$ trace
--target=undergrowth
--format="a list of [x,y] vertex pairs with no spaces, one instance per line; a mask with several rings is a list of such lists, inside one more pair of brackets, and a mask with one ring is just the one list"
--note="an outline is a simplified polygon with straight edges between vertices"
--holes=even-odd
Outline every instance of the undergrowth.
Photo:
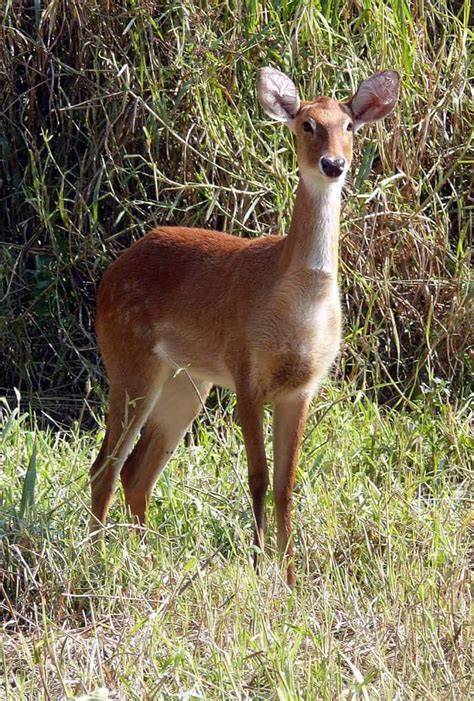
[[361,388],[384,385],[378,396],[391,400],[418,392],[420,384],[438,376],[449,380],[457,392],[468,376],[470,313],[467,287],[470,223],[468,191],[472,117],[469,111],[467,64],[470,3],[426,2],[278,2],[188,2],[47,0],[42,3],[7,0],[3,3],[0,42],[0,142],[3,167],[0,206],[3,351],[1,388],[19,387],[27,401],[63,420],[77,417],[77,400],[90,387],[90,403],[99,403],[101,375],[92,324],[96,283],[108,262],[133,240],[158,223],[215,227],[239,236],[259,236],[288,230],[296,180],[296,162],[292,135],[266,120],[256,102],[257,69],[269,63],[291,74],[306,98],[323,93],[342,99],[355,89],[359,81],[380,68],[396,68],[402,76],[401,100],[393,117],[359,136],[352,183],[344,207],[341,246],[341,282],[347,333],[338,375],[356,381]]
[[182,446],[155,488],[145,543],[133,535],[120,492],[113,508],[104,550],[93,550],[87,534],[89,465],[101,437],[74,429],[65,433],[40,430],[28,414],[5,404],[0,481],[0,625],[0,698],[18,700],[80,698],[137,699],[281,699],[286,701],[347,699],[466,700],[474,689],[472,675],[472,630],[469,549],[472,545],[472,467],[470,462],[469,405],[454,410],[445,400],[443,388],[425,392],[408,412],[382,409],[358,392],[342,398],[328,387],[309,420],[297,482],[295,512],[298,584],[290,594],[276,564],[271,493],[267,502],[269,547],[260,577],[251,569],[251,521],[242,438],[228,419],[233,406],[215,411],[212,424],[201,419],[189,448]]

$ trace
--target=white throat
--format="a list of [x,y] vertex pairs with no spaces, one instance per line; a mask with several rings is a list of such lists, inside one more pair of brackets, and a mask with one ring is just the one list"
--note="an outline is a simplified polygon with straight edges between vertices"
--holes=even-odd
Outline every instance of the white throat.
[[307,257],[307,267],[316,270],[327,272],[334,272],[337,264],[337,251],[340,215],[340,205],[343,180],[327,183],[313,177],[307,177],[302,171],[301,179],[308,194],[313,211],[313,215],[311,224],[312,232],[308,232],[311,238],[311,242],[308,248]]

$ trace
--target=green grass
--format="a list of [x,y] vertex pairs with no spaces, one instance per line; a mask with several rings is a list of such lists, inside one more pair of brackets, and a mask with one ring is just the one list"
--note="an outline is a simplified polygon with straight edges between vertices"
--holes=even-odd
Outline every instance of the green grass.
[[359,393],[337,393],[329,386],[313,411],[306,433],[294,504],[299,581],[293,593],[287,590],[273,555],[273,518],[270,497],[268,507],[269,550],[258,578],[250,565],[251,522],[241,430],[230,422],[234,406],[223,401],[212,413],[212,423],[200,420],[191,447],[182,446],[155,488],[146,543],[133,538],[121,495],[114,505],[103,552],[93,551],[87,535],[89,463],[99,444],[100,433],[40,431],[30,416],[4,405],[0,514],[1,576],[0,699],[24,700],[75,698],[96,692],[110,699],[277,699],[281,700],[348,699],[467,699],[472,690],[472,624],[469,564],[470,530],[473,524],[468,405],[450,406],[443,383],[421,395],[407,412],[382,409]]
[[[12,701],[82,697],[131,700],[176,699],[327,700],[352,699],[465,701],[472,690],[472,476],[467,400],[472,340],[472,302],[468,290],[472,206],[469,187],[473,128],[468,76],[470,1],[425,0],[418,3],[327,0],[210,0],[164,3],[151,0],[47,0],[24,3],[3,0],[0,33],[0,243],[0,386],[8,398],[1,408],[0,523],[0,699]],[[267,121],[258,106],[255,86],[258,67],[275,65],[294,77],[304,98],[323,93],[343,99],[372,71],[392,67],[402,74],[402,92],[395,115],[357,136],[352,185],[343,206],[340,278],[346,333],[336,376],[340,389],[327,387],[307,427],[295,499],[298,586],[288,593],[273,555],[273,519],[269,496],[269,547],[259,579],[251,569],[251,521],[243,443],[226,393],[198,424],[191,448],[182,447],[155,489],[146,544],[134,538],[120,497],[114,506],[104,552],[93,551],[88,538],[88,468],[101,440],[98,432],[85,432],[101,412],[103,371],[98,361],[93,325],[95,289],[102,270],[121,250],[157,223],[215,227],[239,236],[260,236],[288,229],[297,175],[292,135]]]

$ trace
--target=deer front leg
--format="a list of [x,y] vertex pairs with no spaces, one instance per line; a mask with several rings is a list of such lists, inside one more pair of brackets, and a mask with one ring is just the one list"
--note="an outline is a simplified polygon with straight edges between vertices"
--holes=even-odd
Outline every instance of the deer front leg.
[[310,394],[301,394],[296,397],[275,403],[274,408],[273,440],[274,450],[274,471],[273,486],[277,525],[277,541],[279,550],[284,559],[287,569],[287,582],[289,586],[295,585],[295,578],[293,558],[292,525],[292,518],[291,514],[293,490],[301,440],[311,398]]
[[[264,527],[265,523],[264,506],[264,501],[268,486],[268,467],[265,452],[263,429],[263,401],[245,387],[237,388],[237,405],[247,456],[249,485],[252,499],[255,524],[254,544],[263,551],[264,547]],[[254,566],[258,573],[258,554],[257,549],[254,554]]]

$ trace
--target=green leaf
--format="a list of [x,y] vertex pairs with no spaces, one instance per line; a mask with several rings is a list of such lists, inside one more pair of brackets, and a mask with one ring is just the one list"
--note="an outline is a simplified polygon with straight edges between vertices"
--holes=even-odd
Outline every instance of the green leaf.
[[34,505],[35,490],[37,470],[36,469],[36,459],[37,457],[36,442],[34,442],[27,470],[25,476],[22,491],[19,515],[21,519],[23,519],[28,509],[31,509]]

